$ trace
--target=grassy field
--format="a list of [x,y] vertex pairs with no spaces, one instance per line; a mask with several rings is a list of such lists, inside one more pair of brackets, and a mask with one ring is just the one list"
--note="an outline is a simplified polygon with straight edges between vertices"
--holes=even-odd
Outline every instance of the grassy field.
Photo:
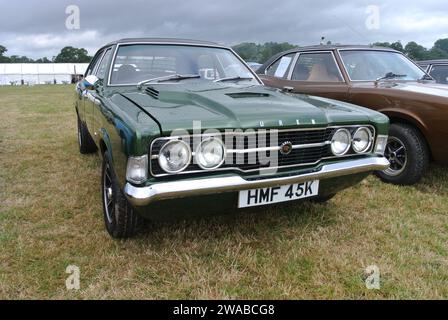
[[[0,299],[31,298],[74,299],[107,298],[184,298],[231,299],[264,298],[268,299],[327,298],[372,299],[387,298],[448,298],[448,168],[432,166],[423,182],[413,187],[400,187],[384,184],[371,176],[360,185],[341,193],[326,205],[304,203],[253,210],[200,220],[153,224],[136,239],[125,241],[111,240],[103,226],[99,184],[100,162],[98,155],[83,156],[78,153],[75,116],[72,100],[73,86],[40,86],[36,87],[0,87]],[[80,291],[68,291],[65,286],[67,265],[77,265],[80,269]],[[365,284],[365,268],[375,264],[380,270],[380,290],[368,290]]]

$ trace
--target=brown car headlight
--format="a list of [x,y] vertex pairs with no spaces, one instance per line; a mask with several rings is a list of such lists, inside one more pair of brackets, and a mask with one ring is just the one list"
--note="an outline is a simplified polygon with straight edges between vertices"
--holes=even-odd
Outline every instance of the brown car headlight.
[[352,143],[353,150],[357,153],[364,153],[368,151],[370,149],[373,139],[371,131],[368,128],[364,127],[359,127],[355,132],[353,136]]
[[182,171],[190,164],[191,158],[191,151],[190,147],[186,142],[179,140],[174,140],[165,144],[161,149],[159,153],[158,161],[161,168],[168,173],[177,173]]
[[349,150],[351,145],[351,136],[350,132],[346,129],[338,129],[334,134],[331,141],[331,147],[332,153],[336,156],[342,156],[346,154]]
[[223,143],[220,139],[214,137],[210,137],[202,141],[198,147],[195,154],[195,159],[198,166],[205,170],[210,170],[215,169],[222,165],[225,160],[226,151],[225,147]]

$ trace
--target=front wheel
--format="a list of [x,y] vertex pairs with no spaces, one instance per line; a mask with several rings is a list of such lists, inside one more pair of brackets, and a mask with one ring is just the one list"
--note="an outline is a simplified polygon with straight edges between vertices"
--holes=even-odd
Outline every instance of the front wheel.
[[101,184],[102,188],[103,210],[105,225],[108,232],[113,238],[128,238],[134,236],[139,230],[142,223],[141,217],[137,214],[129,203],[119,186],[117,179],[110,160],[110,156],[108,151],[106,151],[103,158]]
[[417,183],[422,177],[429,163],[429,151],[424,138],[420,132],[415,127],[405,124],[396,123],[391,125],[390,129],[388,142],[385,151],[385,157],[390,161],[390,168],[376,173],[384,182],[402,185],[411,185]]

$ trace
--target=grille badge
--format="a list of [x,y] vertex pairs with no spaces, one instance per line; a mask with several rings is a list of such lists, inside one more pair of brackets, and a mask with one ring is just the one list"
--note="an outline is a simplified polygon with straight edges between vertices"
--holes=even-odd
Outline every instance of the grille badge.
[[281,154],[286,155],[290,154],[292,151],[293,147],[291,142],[289,141],[284,141],[280,146],[280,150],[279,150]]

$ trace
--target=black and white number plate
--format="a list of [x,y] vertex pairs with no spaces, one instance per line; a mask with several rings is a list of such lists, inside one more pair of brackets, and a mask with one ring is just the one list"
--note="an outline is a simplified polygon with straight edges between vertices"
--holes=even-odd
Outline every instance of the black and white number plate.
[[286,185],[278,187],[273,187],[239,191],[239,202],[238,207],[240,208],[264,205],[306,198],[318,195],[319,184],[319,180],[315,180],[298,184]]

